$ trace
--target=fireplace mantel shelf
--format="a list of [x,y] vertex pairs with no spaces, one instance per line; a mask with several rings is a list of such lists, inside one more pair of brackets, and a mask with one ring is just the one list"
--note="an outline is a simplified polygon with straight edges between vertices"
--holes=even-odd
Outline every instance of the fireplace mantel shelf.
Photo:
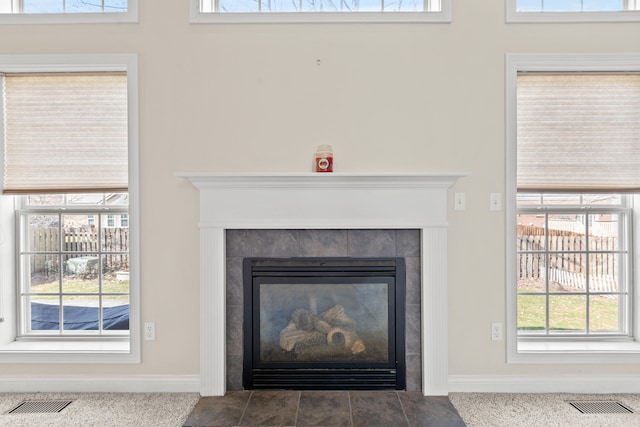
[[376,173],[372,172],[352,173],[212,173],[205,172],[201,173],[179,173],[175,175],[190,180],[196,188],[219,187],[303,187],[308,188],[321,187],[355,187],[359,188],[378,187],[447,187],[451,185],[458,179],[470,175],[466,172],[452,173],[430,172],[392,172]]
[[177,173],[176,176],[189,180],[200,192],[200,391],[203,396],[222,395],[226,392],[226,328],[225,295],[226,281],[225,234],[227,229],[343,229],[358,228],[419,229],[421,233],[422,365],[422,391],[424,395],[446,395],[448,391],[447,260],[447,192],[455,181],[470,173],[415,173]]

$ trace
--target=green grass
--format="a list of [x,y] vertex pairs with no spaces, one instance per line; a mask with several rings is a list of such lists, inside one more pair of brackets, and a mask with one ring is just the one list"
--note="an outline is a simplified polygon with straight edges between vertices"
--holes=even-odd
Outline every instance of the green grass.
[[[88,279],[74,276],[64,278],[62,284],[62,292],[69,294],[80,294],[76,295],[64,296],[65,300],[90,300],[96,298],[99,291],[98,279]],[[129,280],[122,281],[116,280],[115,277],[104,276],[103,279],[102,288],[103,296],[111,300],[128,300],[128,295],[103,295],[110,293],[129,293]],[[31,293],[37,293],[58,294],[60,291],[60,283],[56,280],[32,284],[30,288]],[[39,295],[32,298],[34,300],[47,300],[58,299],[58,295]],[[88,296],[83,294],[95,294],[96,296]]]
[[[564,295],[550,295],[549,300],[549,329],[557,331],[586,331],[586,296],[568,293]],[[518,329],[524,331],[543,331],[546,327],[546,319],[545,315],[546,301],[544,295],[519,295],[517,310]],[[618,300],[600,296],[591,296],[589,305],[590,317],[589,331],[618,331],[619,327],[618,322]],[[532,289],[519,289],[519,292],[536,292]]]

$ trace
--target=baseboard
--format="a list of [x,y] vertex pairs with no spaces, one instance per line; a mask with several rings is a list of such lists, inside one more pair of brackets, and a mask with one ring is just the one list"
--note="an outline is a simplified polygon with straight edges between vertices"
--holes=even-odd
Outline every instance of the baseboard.
[[485,376],[463,375],[449,375],[449,392],[528,393],[640,393],[640,375],[538,375],[516,376]]
[[135,392],[200,392],[200,375],[166,376],[128,376],[124,377],[116,376],[71,376],[0,376],[0,392]]

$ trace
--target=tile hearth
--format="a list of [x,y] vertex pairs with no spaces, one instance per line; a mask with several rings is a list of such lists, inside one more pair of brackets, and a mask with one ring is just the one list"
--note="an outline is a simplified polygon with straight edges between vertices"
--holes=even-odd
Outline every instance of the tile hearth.
[[465,427],[464,423],[447,397],[441,396],[424,396],[419,392],[341,391],[238,391],[219,397],[203,397],[198,403],[185,422],[183,427],[228,426],[305,426],[344,427]]

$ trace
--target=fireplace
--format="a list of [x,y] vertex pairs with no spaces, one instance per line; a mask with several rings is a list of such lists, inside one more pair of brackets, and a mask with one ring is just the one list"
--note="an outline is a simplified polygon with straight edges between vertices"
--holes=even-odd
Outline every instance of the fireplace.
[[405,389],[405,267],[403,258],[376,259],[359,258],[248,258],[244,260],[244,346],[243,385],[245,389],[337,389],[356,390]]
[[421,389],[424,395],[446,395],[448,391],[447,270],[447,192],[455,181],[470,174],[466,173],[333,173],[329,174],[299,173],[180,173],[176,176],[187,179],[199,192],[200,278],[200,394],[204,396],[223,396],[227,389],[227,334],[226,289],[227,275],[225,237],[229,229],[418,229],[421,241],[420,260],[422,266],[420,279],[421,317],[421,360],[422,370]]

